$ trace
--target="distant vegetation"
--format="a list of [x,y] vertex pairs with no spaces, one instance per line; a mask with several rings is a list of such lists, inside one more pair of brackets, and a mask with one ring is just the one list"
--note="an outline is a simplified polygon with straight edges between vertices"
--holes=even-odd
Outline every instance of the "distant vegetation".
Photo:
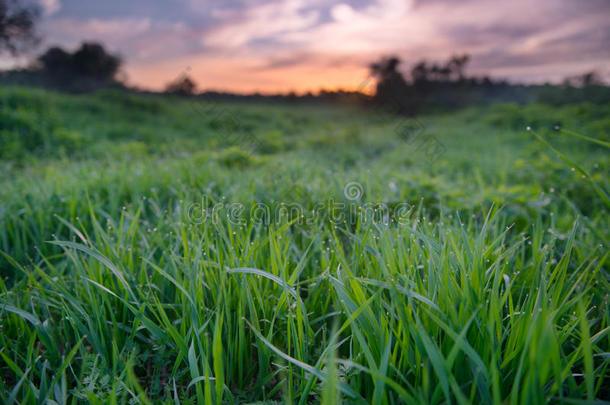
[[71,92],[88,92],[104,88],[124,88],[118,76],[122,62],[120,56],[109,53],[102,44],[91,42],[84,42],[73,52],[69,52],[60,47],[52,47],[37,57],[35,61],[27,68],[5,72],[2,76],[2,80],[7,83],[26,85],[33,85]]
[[[409,115],[454,109],[494,102],[514,102],[522,104],[534,101],[555,105],[560,105],[588,101],[596,103],[610,103],[610,88],[606,86],[595,72],[589,72],[582,75],[568,78],[562,85],[519,85],[484,77],[469,77],[465,70],[470,59],[467,54],[453,57],[441,64],[422,61],[415,64],[405,73],[400,68],[401,60],[397,57],[383,58],[370,65],[370,72],[375,84],[375,93],[371,96],[358,90],[354,91],[332,91],[322,90],[317,93],[264,95],[259,94],[241,95],[211,91],[198,92],[198,84],[187,74],[183,74],[166,85],[165,92],[171,94],[220,101],[278,101],[290,103],[323,101],[342,104],[380,107],[390,112]],[[100,43],[84,43],[72,53],[58,47],[51,47],[39,56],[28,68],[0,73],[0,83],[18,85],[33,85],[71,92],[88,92],[104,88],[120,89],[133,93],[148,93],[141,90],[125,87],[121,74],[122,59],[117,55],[110,53]]]
[[43,73],[49,81],[53,81],[59,86],[69,86],[77,82],[85,80],[94,82],[99,86],[112,83],[116,80],[116,76],[121,65],[121,61],[120,57],[108,53],[101,44],[95,43],[83,43],[77,50],[72,53],[67,52],[59,47],[53,47],[48,50],[38,58],[42,75]]
[[419,112],[450,109],[492,102],[511,102],[524,103],[535,101],[557,105],[588,101],[602,103],[610,103],[610,88],[606,87],[596,72],[589,72],[582,75],[568,78],[562,85],[541,85],[527,86],[509,83],[503,80],[499,81],[486,77],[471,77],[466,74],[466,68],[470,59],[469,55],[457,55],[452,57],[445,63],[440,64],[423,61],[415,63],[406,75],[399,70],[401,59],[395,56],[384,58],[370,65],[371,74],[377,79],[376,91],[373,99],[374,103],[397,113],[413,115]]
[[197,88],[195,81],[187,75],[185,74],[177,78],[166,86],[165,92],[170,94],[188,96],[194,95]]

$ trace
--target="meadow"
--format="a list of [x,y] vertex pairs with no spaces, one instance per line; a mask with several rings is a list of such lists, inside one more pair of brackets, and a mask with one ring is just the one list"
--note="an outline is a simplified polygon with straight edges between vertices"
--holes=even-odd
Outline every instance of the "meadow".
[[409,118],[355,106],[224,102],[101,91],[85,95],[68,95],[31,88],[2,87],[0,93],[0,403],[92,404],[147,403],[188,404],[252,403],[489,404],[590,403],[610,399],[610,333],[608,244],[610,240],[609,163],[610,105],[583,103],[554,107],[541,104],[495,104]]

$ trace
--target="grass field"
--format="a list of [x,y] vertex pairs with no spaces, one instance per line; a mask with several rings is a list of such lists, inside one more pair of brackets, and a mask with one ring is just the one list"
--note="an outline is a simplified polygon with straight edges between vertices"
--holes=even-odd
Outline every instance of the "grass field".
[[610,333],[608,244],[610,240],[609,175],[610,105],[579,104],[562,107],[499,104],[409,119],[347,106],[206,103],[177,98],[135,96],[106,90],[81,97],[21,88],[1,88],[0,101],[0,403],[161,403],[190,404],[249,403],[496,404],[587,403],[610,398]]

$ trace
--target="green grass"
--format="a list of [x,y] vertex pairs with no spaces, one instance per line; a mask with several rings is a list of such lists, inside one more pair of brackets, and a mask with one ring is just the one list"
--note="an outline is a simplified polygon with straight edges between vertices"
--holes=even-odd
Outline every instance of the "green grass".
[[[610,105],[579,104],[562,107],[501,105],[473,108],[450,114],[418,117],[423,131],[407,139],[395,128],[414,124],[399,117],[349,107],[302,105],[211,104],[174,98],[133,96],[108,91],[76,97],[32,89],[2,88],[0,98],[0,403],[171,403],[188,404],[251,403],[495,404],[590,403],[610,397],[610,330],[608,252],[610,222],[604,197],[608,191]],[[256,208],[264,204],[276,213],[283,204],[303,206],[305,219],[288,210],[266,222],[257,220]],[[383,204],[395,214],[388,223],[362,213]],[[199,213],[220,203],[226,206],[203,221]]]

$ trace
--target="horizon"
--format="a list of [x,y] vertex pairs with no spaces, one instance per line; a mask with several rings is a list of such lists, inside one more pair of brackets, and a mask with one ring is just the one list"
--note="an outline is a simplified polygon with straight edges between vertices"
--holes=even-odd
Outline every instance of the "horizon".
[[[213,91],[241,94],[276,94],[317,92],[321,90],[357,90],[368,75],[368,64],[385,55],[394,54],[402,58],[402,70],[420,60],[441,61],[458,52],[472,55],[467,74],[488,75],[494,79],[523,84],[559,83],[565,77],[595,70],[607,81],[610,76],[610,49],[603,45],[610,42],[610,2],[598,0],[580,3],[564,0],[553,2],[517,0],[509,4],[497,4],[488,0],[469,0],[455,5],[449,0],[356,0],[327,2],[296,0],[278,1],[252,0],[210,1],[180,0],[176,2],[135,0],[127,4],[112,0],[103,4],[73,0],[38,0],[42,10],[39,32],[43,40],[34,55],[52,45],[72,50],[84,41],[98,41],[123,58],[127,85],[158,92],[168,83],[186,72],[198,84],[198,92]],[[5,59],[1,65],[23,64],[25,59]]]

